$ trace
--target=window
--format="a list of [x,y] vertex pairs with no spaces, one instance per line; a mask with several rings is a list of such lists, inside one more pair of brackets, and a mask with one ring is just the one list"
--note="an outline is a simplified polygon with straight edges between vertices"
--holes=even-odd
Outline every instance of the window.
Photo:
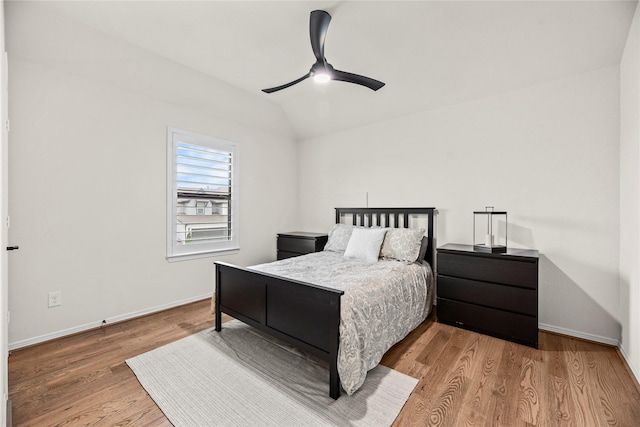
[[170,260],[194,258],[209,255],[213,252],[239,250],[238,227],[238,144],[213,137],[173,128],[168,128],[168,191],[167,258]]

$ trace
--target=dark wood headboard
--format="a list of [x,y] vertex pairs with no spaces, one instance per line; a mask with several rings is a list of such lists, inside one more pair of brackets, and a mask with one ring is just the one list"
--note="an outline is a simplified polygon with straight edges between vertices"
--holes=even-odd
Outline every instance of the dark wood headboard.
[[401,228],[410,228],[410,218],[414,216],[421,216],[427,218],[426,234],[428,241],[428,247],[425,255],[425,259],[433,268],[435,242],[434,227],[434,217],[436,208],[432,207],[423,207],[419,208],[335,208],[336,212],[336,223],[342,223],[346,216],[352,216],[352,225],[369,226],[376,226]]

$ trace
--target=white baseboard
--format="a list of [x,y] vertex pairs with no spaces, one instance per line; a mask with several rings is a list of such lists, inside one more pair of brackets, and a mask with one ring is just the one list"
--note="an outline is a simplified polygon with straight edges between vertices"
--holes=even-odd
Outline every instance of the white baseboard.
[[105,319],[106,324],[101,320],[48,334],[16,342],[9,343],[8,348],[9,351],[37,344],[58,338],[96,328],[101,326],[123,321],[150,314],[171,308],[212,297],[212,294],[206,294],[166,304]]
[[614,339],[593,334],[586,333],[569,329],[546,324],[539,323],[539,329],[557,333],[591,341],[597,342],[609,345],[619,347],[621,342],[618,339]]
[[639,370],[635,367],[631,361],[629,356],[626,351],[626,350],[623,345],[620,345],[619,348],[622,355],[627,365],[628,366],[635,377],[638,383],[640,383],[640,370]]

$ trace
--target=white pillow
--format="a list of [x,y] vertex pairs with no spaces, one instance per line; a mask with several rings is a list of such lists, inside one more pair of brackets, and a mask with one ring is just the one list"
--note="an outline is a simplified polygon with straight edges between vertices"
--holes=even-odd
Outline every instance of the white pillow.
[[380,253],[380,249],[387,230],[383,228],[377,228],[373,229],[369,228],[354,228],[345,251],[344,254],[345,257],[356,258],[368,262],[377,262]]
[[[344,253],[348,244],[352,231],[357,228],[369,229],[369,227],[359,226],[348,224],[339,223],[334,225],[334,226],[328,235],[328,241],[323,249],[326,251],[339,252]],[[374,226],[370,228],[382,228],[379,226]]]

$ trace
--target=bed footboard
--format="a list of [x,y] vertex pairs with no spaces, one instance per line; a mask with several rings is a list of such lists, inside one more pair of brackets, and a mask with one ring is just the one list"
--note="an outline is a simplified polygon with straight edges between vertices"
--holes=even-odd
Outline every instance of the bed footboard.
[[221,331],[221,313],[224,312],[249,325],[266,332],[320,358],[329,362],[330,372],[330,396],[336,400],[340,394],[340,384],[337,368],[337,359],[339,340],[340,308],[340,297],[345,292],[247,269],[216,261],[216,299],[215,303],[216,331]]

